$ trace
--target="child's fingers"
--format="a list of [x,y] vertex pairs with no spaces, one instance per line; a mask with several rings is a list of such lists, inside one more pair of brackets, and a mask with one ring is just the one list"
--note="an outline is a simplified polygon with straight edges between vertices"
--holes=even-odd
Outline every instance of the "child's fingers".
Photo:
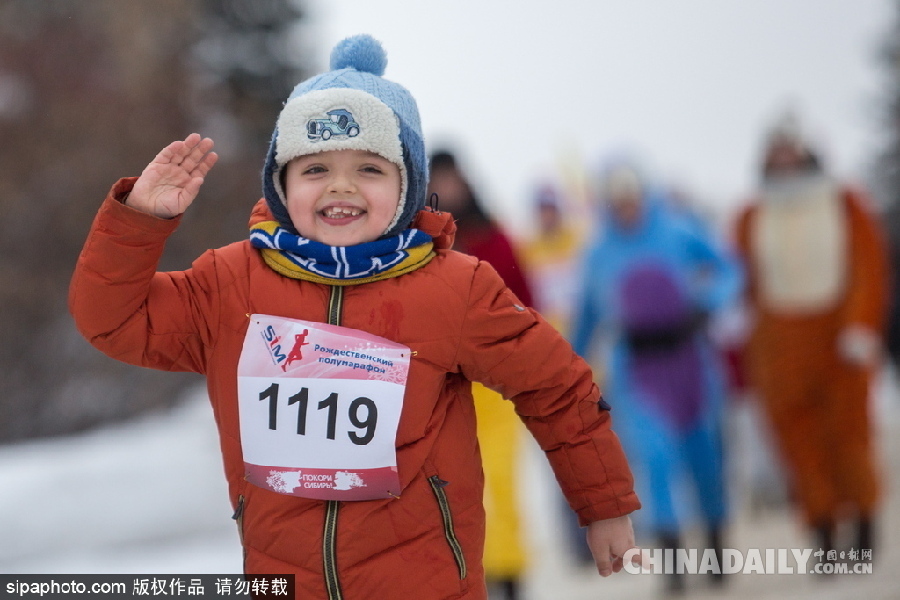
[[195,132],[188,135],[183,142],[185,146],[191,148],[197,145],[197,143],[201,141],[201,136]]
[[[189,173],[193,173],[196,168],[204,162],[214,146],[213,140],[209,138],[205,138],[199,139],[199,134],[193,134],[185,140],[185,146],[187,151],[179,166]],[[188,139],[195,143],[188,143]],[[194,135],[198,139],[192,139]]]
[[[606,576],[612,573],[618,573],[622,571],[625,565],[625,556],[628,556],[629,552],[619,555],[615,554],[611,551],[609,555],[610,560],[607,564],[609,565],[608,569],[604,570],[604,565],[599,559],[597,562],[598,570],[602,576]],[[640,550],[635,547],[628,549],[637,551],[632,553],[628,560],[630,564],[640,566],[642,562]]]
[[599,574],[604,577],[611,575],[613,571],[610,552],[608,548],[607,548],[593,554]]
[[611,564],[612,572],[616,573],[620,572],[623,568],[624,564],[622,557],[617,556],[612,560]]
[[633,566],[643,566],[643,552],[639,547],[633,546],[629,551],[625,553],[625,556],[628,556],[630,551],[629,563]]
[[192,133],[182,141],[174,141],[161,150],[156,156],[152,162],[162,164],[169,164],[182,167],[189,171],[193,170],[198,162],[210,151],[213,145],[213,141],[208,138],[202,138],[198,133]]
[[176,141],[171,143],[161,150],[154,158],[151,164],[153,163],[164,164],[174,164],[176,165],[181,163],[186,153],[186,149],[183,141]]
[[196,177],[205,177],[218,160],[218,156],[215,152],[207,153],[191,174]]
[[187,184],[184,189],[186,197],[190,199],[191,203],[193,200],[199,193],[200,188],[204,182],[204,179],[201,177],[193,177]]
[[624,568],[626,560],[632,565],[640,566],[642,562],[641,551],[632,542],[619,547],[611,547],[610,550],[613,558],[612,565],[613,572],[618,573]]

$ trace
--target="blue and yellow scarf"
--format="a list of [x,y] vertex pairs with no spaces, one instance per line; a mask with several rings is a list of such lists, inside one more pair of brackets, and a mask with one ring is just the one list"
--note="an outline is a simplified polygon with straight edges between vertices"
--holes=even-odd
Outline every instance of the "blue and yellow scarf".
[[287,277],[331,285],[355,285],[395,277],[414,270],[428,263],[435,255],[431,236],[417,229],[407,229],[397,235],[349,247],[335,247],[311,240],[290,232],[275,221],[265,221],[250,227],[250,241],[252,246],[259,249],[266,264],[275,271]]

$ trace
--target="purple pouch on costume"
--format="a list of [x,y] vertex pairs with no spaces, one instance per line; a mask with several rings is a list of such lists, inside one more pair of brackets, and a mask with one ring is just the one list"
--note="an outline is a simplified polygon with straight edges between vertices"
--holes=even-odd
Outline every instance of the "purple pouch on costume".
[[632,383],[639,392],[637,397],[679,430],[684,430],[695,422],[703,407],[704,394],[702,361],[694,332],[692,314],[684,295],[671,275],[660,267],[646,266],[631,271],[626,276],[621,287],[622,325],[630,347],[629,374]]

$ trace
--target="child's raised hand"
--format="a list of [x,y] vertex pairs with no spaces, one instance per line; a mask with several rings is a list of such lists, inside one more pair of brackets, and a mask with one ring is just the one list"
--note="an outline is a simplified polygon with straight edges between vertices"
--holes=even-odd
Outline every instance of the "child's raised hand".
[[[627,552],[635,547],[635,539],[630,517],[626,515],[620,517],[596,521],[587,526],[587,541],[600,575],[605,577],[615,572],[621,571],[624,565],[623,561]],[[640,562],[640,553],[632,559],[635,564]]]
[[190,205],[196,197],[206,175],[219,158],[212,150],[214,143],[210,138],[202,138],[198,133],[192,133],[182,141],[175,141],[162,150],[144,170],[136,182],[125,203],[130,207],[161,218],[171,218],[182,214]]

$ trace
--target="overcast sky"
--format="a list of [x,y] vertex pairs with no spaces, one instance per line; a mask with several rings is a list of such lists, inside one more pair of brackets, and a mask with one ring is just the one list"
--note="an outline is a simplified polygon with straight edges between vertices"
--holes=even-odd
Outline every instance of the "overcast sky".
[[775,116],[790,104],[796,108],[823,149],[828,162],[841,176],[858,177],[877,149],[884,74],[875,57],[894,17],[890,0],[443,0],[316,0],[311,23],[321,70],[326,68],[329,49],[342,37],[367,31],[380,40],[388,53],[387,78],[406,86],[418,101],[428,146],[451,144],[461,152],[486,197],[495,202],[499,213],[510,217],[514,229],[525,223],[531,192],[535,181],[558,174],[560,164],[596,170],[608,154],[626,149],[637,151],[655,172],[691,190],[706,203],[729,210],[752,190],[761,137]]

